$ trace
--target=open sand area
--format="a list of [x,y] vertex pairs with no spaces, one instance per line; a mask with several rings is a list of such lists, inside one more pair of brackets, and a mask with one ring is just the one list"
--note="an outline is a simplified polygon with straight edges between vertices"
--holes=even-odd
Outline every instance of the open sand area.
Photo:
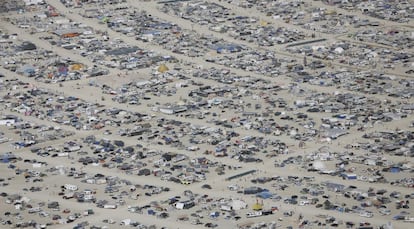
[[[26,0],[13,8],[13,0],[0,6],[11,8],[0,13],[0,150],[0,228],[251,228],[380,228],[410,229],[414,224],[413,200],[414,112],[414,31],[410,17],[400,21],[368,13],[379,7],[356,4],[351,8],[332,1],[216,1],[140,1],[136,0],[116,1]],[[414,2],[407,1],[407,12],[414,7]]]

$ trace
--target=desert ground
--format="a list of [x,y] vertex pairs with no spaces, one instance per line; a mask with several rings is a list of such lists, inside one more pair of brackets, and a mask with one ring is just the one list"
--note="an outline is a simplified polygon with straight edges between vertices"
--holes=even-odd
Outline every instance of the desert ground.
[[[7,141],[0,144],[1,153],[15,155],[11,161],[4,159],[0,165],[1,183],[0,212],[1,228],[33,227],[38,228],[193,228],[213,227],[224,228],[412,228],[414,194],[412,177],[413,155],[413,97],[395,97],[383,92],[373,94],[349,89],[343,82],[331,85],[296,81],[291,72],[270,76],[254,71],[222,65],[218,62],[207,62],[206,58],[237,57],[237,53],[221,54],[212,50],[196,57],[173,51],[154,42],[145,42],[110,28],[98,19],[82,17],[85,10],[95,8],[112,10],[118,6],[127,6],[131,12],[145,10],[146,14],[176,24],[183,30],[206,35],[259,52],[271,52],[280,59],[286,58],[301,65],[304,61],[304,54],[290,52],[284,44],[265,46],[239,39],[224,32],[214,32],[207,26],[159,10],[160,2],[128,0],[120,3],[103,4],[110,1],[85,1],[81,7],[66,6],[59,0],[46,0],[44,5],[28,7],[23,11],[1,12],[0,31],[4,34],[17,34],[9,50],[1,43],[5,53],[10,51],[14,44],[30,40],[40,50],[49,50],[61,58],[88,66],[96,66],[109,69],[107,74],[93,77],[83,76],[75,80],[43,81],[8,70],[5,62],[32,63],[37,67],[47,62],[33,62],[30,54],[23,52],[14,56],[2,55],[0,71],[2,76],[0,113],[3,119],[11,115],[17,120],[15,124],[1,124],[0,131]],[[109,68],[95,59],[96,52],[81,56],[78,49],[65,49],[42,38],[49,35],[58,41],[63,41],[51,31],[35,32],[16,23],[22,18],[29,18],[51,9],[46,7],[51,7],[63,18],[83,24],[95,32],[104,30],[110,41],[120,39],[125,45],[134,46],[165,56],[175,56],[176,62],[162,62],[170,69],[161,71],[159,62],[143,68]],[[372,80],[371,85],[388,85],[392,88],[407,82],[406,88],[413,90],[413,74],[407,71],[413,68],[413,57],[408,58],[408,64],[384,69],[379,59],[375,67],[351,65],[337,59],[323,59],[324,68],[303,67],[307,74],[316,78],[324,72],[333,73],[345,71],[352,77],[362,72],[374,72],[384,77]],[[313,32],[286,20],[278,20],[253,7],[242,7],[235,1],[183,1],[183,4],[210,3],[218,4],[230,11],[233,16],[253,16],[275,27],[295,28],[305,34],[303,41],[312,40]],[[372,112],[351,110],[308,112],[306,108],[296,106],[299,100],[320,100],[319,105],[332,105],[336,95],[348,95],[365,98],[366,107],[374,107]],[[367,16],[360,10],[348,10],[320,1],[301,1],[300,10],[326,8],[340,14],[347,14],[380,22],[379,30],[411,30],[411,37],[407,42],[413,42],[412,22],[402,23]],[[348,32],[343,34],[316,32],[316,39],[325,38],[321,46],[340,41],[351,44],[382,48],[398,53],[413,53],[413,46],[407,49],[366,41],[358,41],[347,35],[362,29],[348,24]],[[243,79],[259,79],[271,87],[247,86],[241,81],[226,84],[209,77],[197,77],[193,72],[223,69]],[[323,128],[328,125],[323,117],[358,116],[355,126],[336,126],[347,133],[336,138],[325,138],[321,136]],[[143,96],[138,103],[119,103],[115,98],[133,85],[148,81],[158,83],[152,88],[138,89]],[[204,99],[209,105],[197,109],[171,114],[161,112],[161,108],[176,104],[192,105]],[[200,89],[200,85],[215,89],[227,86],[233,89],[222,93],[211,94],[198,100],[188,94]],[[78,112],[79,121],[87,123],[79,128],[49,117],[48,111],[66,118]],[[370,150],[384,141],[399,146],[407,154],[401,155],[382,149]],[[44,126],[54,133],[68,132],[68,136],[39,141]],[[260,187],[271,193],[271,197],[262,198],[254,194],[246,194],[246,189],[253,186]],[[149,125],[149,131],[139,136],[121,135],[121,130],[139,128]],[[184,155],[184,160],[157,164],[163,154]],[[111,151],[98,150],[97,143],[122,141],[122,146],[117,146]],[[205,178],[193,178],[200,174],[192,159],[203,158],[208,161],[202,173]],[[239,210],[222,210],[232,200],[240,200],[248,206]],[[196,205],[188,209],[180,209],[176,203],[169,203],[175,196],[179,201],[192,200]],[[392,120],[375,120],[374,113],[405,114]],[[110,109],[119,109],[131,116],[144,115],[138,121],[130,122],[131,118],[119,114],[109,115]],[[159,169],[179,178],[178,183],[154,174]],[[15,142],[25,142],[27,133],[36,136],[34,144],[18,147]],[[308,133],[307,129],[317,132],[311,137],[297,140],[292,133]],[[77,197],[64,199],[63,194],[70,193],[67,184],[76,186]],[[247,152],[258,160],[252,162],[242,161],[239,152]],[[395,138],[380,136],[375,139],[363,137],[371,133],[391,133]],[[344,185],[344,190],[336,191],[327,189],[326,182]],[[130,146],[147,156],[142,158],[127,152],[125,146]],[[79,201],[87,190],[92,190],[94,201]],[[272,214],[249,218],[246,214],[270,210]],[[287,106],[271,106],[269,102],[281,98]],[[359,158],[381,161],[374,165],[355,161]],[[12,108],[23,105],[31,107],[30,112],[20,112]],[[375,172],[380,173],[384,181],[368,180]],[[230,180],[227,178],[251,170],[256,172]],[[75,101],[58,103],[59,98],[77,97]],[[91,117],[100,119],[99,128],[90,124]],[[47,94],[36,96],[30,93],[38,89],[45,90]],[[79,160],[87,156],[93,158],[94,163],[83,163]],[[65,148],[70,141],[81,148],[72,150]],[[78,103],[76,111],[64,111],[69,105]],[[95,183],[97,173],[106,179],[104,183]],[[344,174],[357,174],[358,179],[344,179]],[[48,204],[55,201],[59,203],[59,208],[49,208]],[[146,175],[138,175],[144,167],[152,172]],[[218,121],[232,124],[231,128],[219,126]],[[324,191],[314,195],[303,188]],[[380,198],[387,197],[389,202],[376,204]],[[19,201],[6,201],[12,196],[17,194]],[[225,147],[225,155],[219,155],[219,146]],[[293,118],[299,114],[307,114],[303,120]],[[259,178],[273,178],[266,182],[255,182]],[[131,207],[141,208],[141,213],[131,212]],[[129,164],[133,169],[122,170],[120,166]],[[271,132],[260,131],[269,123]],[[243,116],[243,112],[254,112],[258,115]],[[311,129],[303,127],[305,122],[312,122]],[[29,123],[29,128],[22,128],[18,123]],[[307,56],[308,63],[317,59],[313,56]],[[103,85],[109,86],[113,92],[107,93]],[[387,169],[400,166],[395,173]],[[166,140],[169,136],[175,140],[172,144]],[[254,204],[260,204],[260,209],[255,211]],[[372,148],[358,147],[368,143]],[[240,124],[242,119],[252,126]],[[158,187],[163,191],[150,193]],[[200,143],[192,143],[195,138],[200,139]],[[211,143],[212,139],[219,139],[219,143]],[[276,150],[276,146],[284,146],[283,150]],[[187,183],[183,177],[193,177]],[[327,207],[326,201],[337,207]],[[90,208],[94,214],[84,214]],[[89,137],[95,139],[90,143],[86,142]],[[403,216],[398,220],[392,218],[398,215]],[[257,66],[265,63],[257,60]],[[119,190],[110,193],[109,188]],[[400,107],[411,106],[411,110]],[[327,159],[319,155],[330,155]]]

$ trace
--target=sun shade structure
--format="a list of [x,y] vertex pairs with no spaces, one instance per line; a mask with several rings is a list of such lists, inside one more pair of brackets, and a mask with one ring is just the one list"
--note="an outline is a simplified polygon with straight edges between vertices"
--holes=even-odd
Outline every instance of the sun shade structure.
[[256,203],[252,206],[252,210],[257,211],[261,211],[263,208],[263,204],[261,203],[258,202],[260,201],[256,201]]

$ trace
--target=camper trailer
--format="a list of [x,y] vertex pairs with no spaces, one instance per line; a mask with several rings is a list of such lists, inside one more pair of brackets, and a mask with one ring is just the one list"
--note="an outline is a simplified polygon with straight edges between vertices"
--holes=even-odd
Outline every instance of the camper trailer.
[[116,209],[117,207],[117,205],[111,204],[106,204],[102,207],[105,209]]
[[75,185],[69,184],[65,184],[64,187],[66,190],[74,191],[78,190],[78,187]]
[[183,209],[187,209],[191,208],[195,206],[195,203],[194,202],[189,200],[190,201],[185,201],[176,203],[176,208],[181,210]]

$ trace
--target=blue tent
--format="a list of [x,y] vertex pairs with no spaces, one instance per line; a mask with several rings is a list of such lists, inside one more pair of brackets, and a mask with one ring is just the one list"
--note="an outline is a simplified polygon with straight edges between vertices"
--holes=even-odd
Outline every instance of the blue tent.
[[241,48],[240,46],[231,44],[226,44],[228,45],[219,45],[215,48],[217,53],[229,52],[233,53],[234,52],[238,52],[242,49]]
[[12,160],[16,159],[16,156],[10,153],[6,153],[4,154],[3,155],[1,161],[3,163],[8,163]]
[[341,175],[343,176],[342,177],[349,180],[356,180],[357,179],[357,175],[355,174],[349,174],[345,173]]
[[146,212],[148,212],[148,215],[155,215],[155,211],[151,209],[150,209]]
[[257,194],[256,193],[256,197],[262,198],[263,199],[267,199],[273,196],[273,194],[268,191],[263,191],[261,192]]
[[9,163],[10,161],[10,160],[7,154],[3,155],[2,159],[2,163]]
[[211,218],[216,218],[220,216],[220,213],[216,211],[217,212],[211,212],[210,215]]
[[390,168],[390,172],[393,173],[399,173],[401,171],[400,167],[396,166],[394,166]]

